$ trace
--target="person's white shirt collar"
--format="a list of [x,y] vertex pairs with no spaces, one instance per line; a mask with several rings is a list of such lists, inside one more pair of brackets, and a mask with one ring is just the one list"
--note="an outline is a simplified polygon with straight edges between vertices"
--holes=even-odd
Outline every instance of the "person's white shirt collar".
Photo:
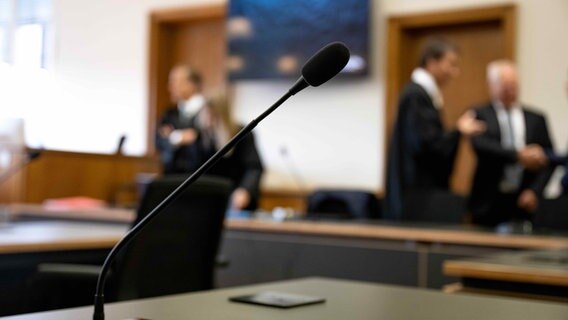
[[423,68],[417,68],[412,71],[411,80],[421,86],[428,94],[431,98],[435,107],[438,109],[442,108],[443,104],[443,97],[439,88],[433,76],[427,71]]
[[180,112],[183,117],[189,118],[195,116],[201,109],[204,105],[205,103],[205,99],[203,95],[199,94],[193,94],[188,100],[181,102],[178,106]]
[[[505,106],[500,100],[496,99],[492,101],[493,106],[497,109],[506,110]],[[521,106],[522,105],[518,102],[514,102],[509,109],[511,111],[512,111],[516,109],[522,109]]]
[[[178,109],[181,117],[187,120],[198,114],[199,112],[205,104],[205,98],[200,94],[193,94],[188,100],[184,101],[180,101],[178,104]],[[182,134],[181,130],[175,130],[169,134],[169,141],[171,145],[178,146],[182,143]]]

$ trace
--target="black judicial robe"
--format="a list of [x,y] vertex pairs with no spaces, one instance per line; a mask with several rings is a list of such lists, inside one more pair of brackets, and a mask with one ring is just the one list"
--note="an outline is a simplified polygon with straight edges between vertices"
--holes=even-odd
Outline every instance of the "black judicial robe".
[[[195,160],[197,157],[195,149],[186,145],[180,146],[171,145],[168,138],[161,137],[157,131],[155,136],[156,146],[159,151],[164,174],[174,174],[192,172],[195,170],[196,162]],[[196,116],[189,118],[182,117],[177,106],[172,106],[167,110],[158,123],[158,129],[164,125],[170,125],[175,129],[196,129]]]
[[440,111],[435,107],[431,98],[423,87],[414,82],[409,82],[404,88],[399,98],[397,119],[393,131],[388,154],[386,193],[384,205],[384,216],[389,219],[394,220],[404,219],[403,215],[405,198],[414,193],[418,193],[438,190],[449,191],[449,179],[453,169],[455,157],[461,134],[457,130],[447,131],[443,127]]
[[[245,210],[256,210],[260,194],[260,187],[261,177],[263,173],[263,165],[256,146],[254,134],[252,132],[247,135],[226,155],[219,160],[207,173],[207,175],[217,176],[229,179],[233,185],[233,189],[240,188],[247,190],[251,197],[251,201],[249,205]],[[193,164],[189,172],[192,172],[196,170],[219,150],[213,145],[205,144],[203,134],[200,132],[195,143],[188,146],[192,155],[194,155]]]

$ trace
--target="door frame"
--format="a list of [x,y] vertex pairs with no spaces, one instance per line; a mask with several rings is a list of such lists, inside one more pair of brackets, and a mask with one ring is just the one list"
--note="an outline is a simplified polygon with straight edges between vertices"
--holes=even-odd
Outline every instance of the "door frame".
[[147,145],[147,154],[151,155],[155,155],[156,151],[155,144],[155,134],[157,119],[159,78],[160,66],[161,62],[164,58],[159,44],[164,37],[163,33],[164,27],[170,24],[193,22],[217,18],[224,18],[226,15],[226,4],[213,4],[211,5],[201,5],[188,7],[164,9],[152,11],[149,16],[148,67],[148,96]]
[[504,34],[505,59],[515,60],[515,54],[517,13],[516,4],[505,5],[456,10],[404,15],[391,16],[388,20],[386,75],[386,103],[385,111],[384,152],[385,158],[382,170],[383,174],[383,188],[386,188],[386,177],[387,157],[390,140],[397,111],[396,106],[398,95],[403,86],[400,55],[403,53],[402,40],[406,33],[419,29],[443,26],[459,25],[472,23],[499,22],[502,26]]

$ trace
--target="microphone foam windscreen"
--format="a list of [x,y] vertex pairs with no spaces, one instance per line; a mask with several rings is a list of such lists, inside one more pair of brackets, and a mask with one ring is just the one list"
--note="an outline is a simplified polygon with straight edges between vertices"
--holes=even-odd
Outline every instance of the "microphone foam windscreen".
[[302,69],[302,76],[310,86],[316,87],[328,81],[340,72],[345,66],[349,60],[350,56],[349,50],[342,42],[334,42],[327,45],[321,49],[306,62]]

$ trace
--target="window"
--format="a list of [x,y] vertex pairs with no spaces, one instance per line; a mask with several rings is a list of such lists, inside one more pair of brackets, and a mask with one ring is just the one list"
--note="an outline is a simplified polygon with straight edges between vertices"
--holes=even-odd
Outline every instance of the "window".
[[46,68],[47,39],[49,34],[52,11],[52,5],[51,0],[0,0],[0,61],[12,65],[33,68]]
[[[53,85],[53,78],[46,68],[48,64],[48,51],[51,25],[52,5],[52,0],[0,0],[0,118],[16,118],[23,119],[26,130],[25,134],[26,142],[29,146],[38,147],[42,141],[35,137],[43,137],[48,131],[47,124],[42,124],[40,120],[35,120],[44,108],[53,104],[50,96]],[[32,89],[34,94],[30,95]]]
[[8,62],[8,37],[12,13],[11,4],[12,0],[0,0],[0,62]]

